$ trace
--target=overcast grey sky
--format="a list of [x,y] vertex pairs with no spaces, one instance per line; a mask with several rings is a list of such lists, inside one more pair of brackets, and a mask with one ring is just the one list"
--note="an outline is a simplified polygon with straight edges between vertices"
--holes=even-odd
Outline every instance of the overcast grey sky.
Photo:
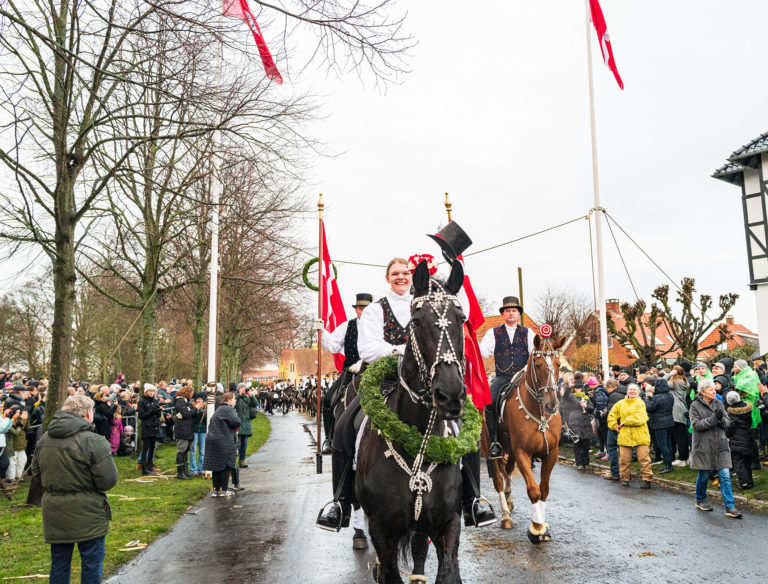
[[[327,117],[312,129],[340,157],[318,160],[308,197],[324,192],[329,246],[333,258],[382,264],[395,255],[439,251],[424,235],[444,223],[443,192],[451,192],[455,219],[474,240],[472,252],[588,213],[593,198],[592,187],[584,0],[478,3],[424,0],[408,3],[407,28],[420,43],[411,53],[411,73],[384,94],[361,84],[353,76],[314,83],[302,80],[295,84],[325,95]],[[672,277],[695,276],[700,291],[716,295],[732,291],[742,295],[733,312],[738,322],[756,327],[754,299],[750,293],[739,188],[709,177],[733,150],[768,130],[766,103],[768,79],[763,68],[768,2],[756,1],[601,1],[625,90],[621,91],[604,65],[592,30],[599,161],[602,204]],[[467,268],[477,292],[496,300],[517,292],[517,265],[523,268],[527,309],[547,286],[566,287],[592,296],[587,225],[581,221],[559,230],[467,259]],[[339,284],[347,305],[357,291],[371,291],[378,297],[385,288],[382,269],[339,264]],[[640,295],[646,298],[665,278],[621,235],[618,241]],[[605,235],[607,296],[628,300],[635,298],[607,229]],[[314,244],[315,222],[306,220],[307,241]]]

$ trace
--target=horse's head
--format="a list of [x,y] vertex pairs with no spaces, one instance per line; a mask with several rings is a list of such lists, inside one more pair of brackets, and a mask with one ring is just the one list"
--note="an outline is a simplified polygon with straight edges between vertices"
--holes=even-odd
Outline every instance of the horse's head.
[[458,262],[454,262],[449,278],[443,283],[434,278],[430,278],[426,262],[421,262],[415,270],[413,279],[414,293],[411,308],[411,321],[409,325],[409,337],[404,358],[403,373],[419,379],[420,390],[418,394],[423,401],[432,403],[440,417],[450,420],[458,419],[462,414],[466,396],[464,381],[464,340],[463,329],[464,315],[456,295],[463,283],[463,266]]
[[558,404],[557,383],[559,375],[559,349],[564,345],[566,338],[562,337],[553,343],[537,334],[534,339],[534,349],[529,358],[527,382],[532,389],[537,392],[537,396],[546,414],[550,415],[556,413]]

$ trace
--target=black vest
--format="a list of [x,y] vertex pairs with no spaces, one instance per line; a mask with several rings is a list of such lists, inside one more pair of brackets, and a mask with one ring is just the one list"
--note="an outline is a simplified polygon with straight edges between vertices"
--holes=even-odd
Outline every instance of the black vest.
[[344,342],[344,352],[345,358],[343,366],[343,369],[347,369],[358,361],[360,360],[357,344],[358,338],[357,318],[356,318],[349,321],[345,335]]
[[504,324],[494,328],[495,343],[494,358],[496,371],[496,375],[512,376],[526,366],[529,357],[528,342],[528,329],[519,324],[516,328],[513,341],[511,343]]
[[384,340],[391,345],[400,345],[405,343],[408,338],[406,329],[401,326],[394,314],[386,297],[382,297],[378,302],[382,308],[384,319]]

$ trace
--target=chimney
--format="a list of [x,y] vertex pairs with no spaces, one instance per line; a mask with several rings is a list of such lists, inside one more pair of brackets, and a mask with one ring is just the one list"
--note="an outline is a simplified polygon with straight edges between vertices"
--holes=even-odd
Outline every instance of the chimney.
[[607,312],[612,313],[621,314],[620,303],[619,299],[606,299],[606,308]]
[[727,315],[725,320],[727,325],[734,325],[734,316],[732,315]]

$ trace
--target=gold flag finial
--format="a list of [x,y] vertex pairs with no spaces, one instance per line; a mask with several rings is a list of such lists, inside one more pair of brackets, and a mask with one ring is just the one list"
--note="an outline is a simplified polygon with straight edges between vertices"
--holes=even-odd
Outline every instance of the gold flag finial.
[[449,198],[449,194],[447,191],[445,194],[445,200],[444,204],[446,209],[449,223],[452,219],[452,204]]
[[320,193],[317,205],[320,217],[322,217],[323,210],[324,208],[323,195],[324,194]]

